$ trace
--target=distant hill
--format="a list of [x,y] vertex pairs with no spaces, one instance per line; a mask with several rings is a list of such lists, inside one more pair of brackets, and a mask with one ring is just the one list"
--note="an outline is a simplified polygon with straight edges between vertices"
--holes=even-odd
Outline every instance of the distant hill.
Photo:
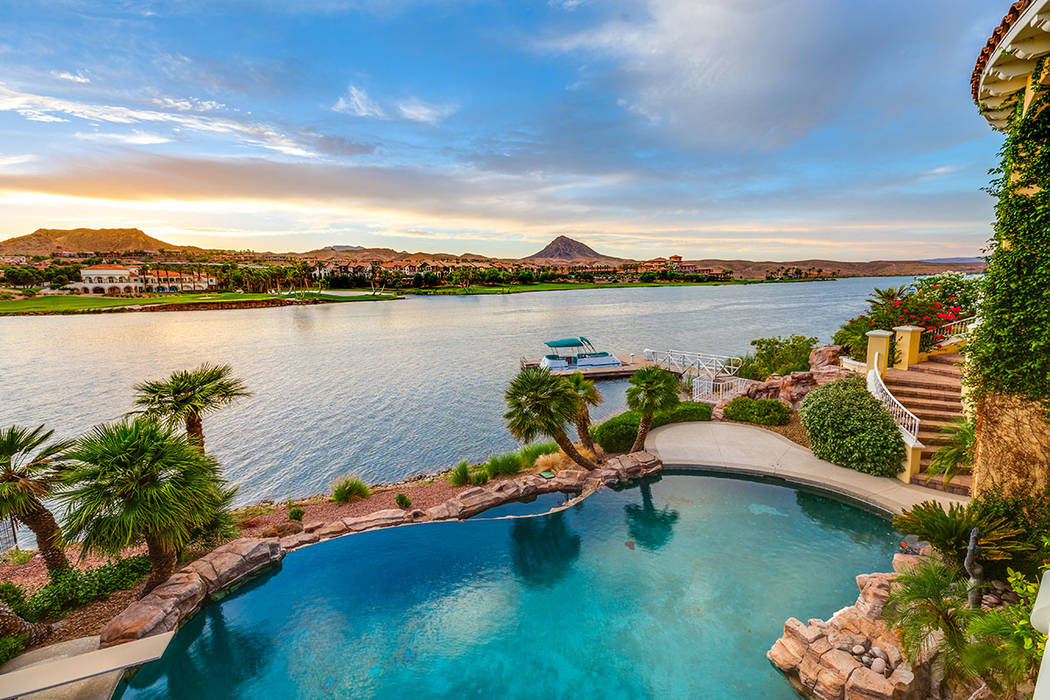
[[333,245],[329,246],[325,246],[322,250],[328,250],[338,252],[364,250],[364,246],[342,245]]
[[625,259],[602,255],[585,244],[562,235],[556,238],[540,251],[521,260],[538,264],[551,263],[602,263],[615,264]]
[[983,263],[985,258],[975,257],[957,257],[953,258],[949,257],[950,258],[939,258],[923,260],[920,262],[929,263]]
[[9,255],[48,255],[64,252],[90,252],[155,251],[163,250],[174,251],[196,251],[201,249],[166,243],[150,236],[137,228],[117,229],[95,229],[79,228],[70,230],[40,229],[30,234],[0,241],[0,254]]
[[776,273],[778,269],[789,268],[800,268],[805,272],[816,273],[819,269],[821,276],[851,277],[858,276],[887,276],[926,275],[951,270],[966,273],[982,273],[985,268],[985,261],[955,263],[949,262],[916,261],[900,260],[856,262],[815,259],[792,261],[761,261],[705,259],[688,261],[700,267],[708,267],[717,270],[732,270],[736,279],[764,279],[768,273]]

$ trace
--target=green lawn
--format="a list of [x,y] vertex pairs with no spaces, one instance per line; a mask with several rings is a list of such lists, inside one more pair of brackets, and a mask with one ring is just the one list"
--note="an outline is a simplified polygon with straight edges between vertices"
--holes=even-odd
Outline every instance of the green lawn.
[[[204,303],[218,301],[250,301],[282,297],[282,295],[255,293],[212,292],[208,293],[131,298],[82,296],[40,296],[27,299],[11,300],[0,300],[0,314],[18,314],[42,312],[49,313],[71,313],[96,309],[140,305],[151,305],[169,303]],[[304,297],[331,302],[371,301],[397,299],[393,294],[346,297],[313,292],[307,292]]]

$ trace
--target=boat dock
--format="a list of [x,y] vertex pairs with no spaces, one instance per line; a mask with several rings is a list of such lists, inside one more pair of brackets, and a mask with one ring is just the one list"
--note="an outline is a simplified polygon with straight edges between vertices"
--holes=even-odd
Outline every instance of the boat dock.
[[[551,374],[562,376],[568,376],[578,372],[590,379],[609,379],[629,377],[642,368],[653,366],[658,363],[647,359],[642,354],[624,354],[615,356],[621,361],[621,366],[587,367],[551,370]],[[529,360],[522,358],[521,363],[522,368],[539,366],[539,360]]]

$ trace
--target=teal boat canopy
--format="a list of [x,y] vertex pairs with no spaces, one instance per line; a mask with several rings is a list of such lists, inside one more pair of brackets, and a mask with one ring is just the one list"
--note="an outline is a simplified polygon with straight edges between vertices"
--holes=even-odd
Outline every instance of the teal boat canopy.
[[591,346],[589,340],[583,337],[578,337],[576,338],[567,338],[549,341],[546,342],[545,345],[552,348],[560,348],[583,347]]

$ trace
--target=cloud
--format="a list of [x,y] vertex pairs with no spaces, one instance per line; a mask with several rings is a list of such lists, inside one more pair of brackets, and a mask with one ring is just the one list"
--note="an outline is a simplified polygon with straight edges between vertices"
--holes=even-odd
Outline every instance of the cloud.
[[134,130],[129,133],[105,133],[93,132],[89,133],[75,132],[76,139],[107,142],[116,142],[134,145],[151,145],[171,142],[171,138],[158,134],[146,132],[139,130]]
[[227,108],[225,104],[210,100],[203,100],[193,97],[178,99],[167,97],[155,97],[150,100],[154,104],[171,109],[187,112],[207,112],[219,110]]
[[20,155],[4,156],[0,155],[0,168],[22,164],[34,161],[38,158],[32,154],[22,154]]
[[386,115],[383,109],[369,97],[366,91],[351,84],[348,88],[347,95],[340,97],[332,108],[335,111],[362,117],[371,117],[385,119]]
[[61,72],[53,70],[49,72],[53,78],[75,82],[75,83],[86,84],[92,82],[89,78],[81,74],[79,71],[75,74],[68,72]]
[[458,106],[450,104],[431,104],[415,98],[397,103],[397,108],[401,116],[412,121],[430,124],[435,124],[457,111]]

